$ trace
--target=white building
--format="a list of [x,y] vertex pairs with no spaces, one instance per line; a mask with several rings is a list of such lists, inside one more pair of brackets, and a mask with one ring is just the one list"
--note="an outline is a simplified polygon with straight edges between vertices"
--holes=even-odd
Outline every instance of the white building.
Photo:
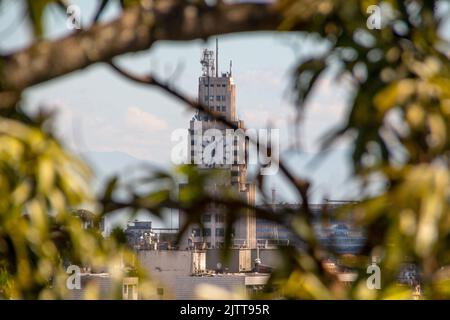
[[193,300],[216,299],[231,299],[233,296],[239,299],[244,299],[250,294],[260,292],[266,285],[270,277],[270,274],[246,273],[237,273],[233,274],[218,274],[203,276],[194,276],[186,277],[180,276],[176,278],[176,300]]

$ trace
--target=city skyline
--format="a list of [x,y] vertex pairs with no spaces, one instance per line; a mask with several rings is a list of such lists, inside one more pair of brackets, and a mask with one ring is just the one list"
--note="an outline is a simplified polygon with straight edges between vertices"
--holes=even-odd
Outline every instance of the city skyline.
[[[450,164],[450,1],[437,0],[381,1],[299,0],[95,0],[0,0],[0,205],[0,300],[173,300],[200,300],[197,305],[181,302],[166,314],[220,316],[277,314],[280,300],[435,300],[450,299]],[[260,300],[234,304],[231,300]]]

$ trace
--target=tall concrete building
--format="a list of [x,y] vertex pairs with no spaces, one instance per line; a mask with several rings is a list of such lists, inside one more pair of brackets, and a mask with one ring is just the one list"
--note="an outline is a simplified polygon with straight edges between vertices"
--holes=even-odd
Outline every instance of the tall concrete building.
[[[191,163],[196,165],[201,170],[214,170],[218,173],[216,179],[211,180],[208,186],[208,190],[219,195],[228,190],[232,190],[244,201],[250,204],[255,205],[255,185],[247,181],[247,159],[248,141],[243,130],[244,122],[238,118],[236,107],[236,87],[232,77],[231,62],[229,72],[219,73],[218,66],[218,47],[216,39],[216,51],[214,60],[214,51],[205,49],[200,60],[203,72],[198,81],[198,101],[211,111],[233,123],[240,130],[233,130],[203,112],[197,112],[190,122],[189,156]],[[197,225],[191,226],[183,244],[189,247],[203,247],[214,248],[221,247],[225,240],[225,221],[226,217],[223,208],[211,207],[203,214],[202,221],[204,225],[203,230]],[[256,248],[256,220],[253,212],[247,209],[238,222],[234,224],[232,232],[233,238],[233,245],[246,248]],[[180,227],[186,220],[186,216],[180,211]]]

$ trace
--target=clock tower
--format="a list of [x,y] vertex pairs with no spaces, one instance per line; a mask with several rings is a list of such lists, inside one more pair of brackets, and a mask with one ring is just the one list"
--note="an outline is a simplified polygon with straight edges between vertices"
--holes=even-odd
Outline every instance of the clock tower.
[[[191,163],[196,165],[200,170],[214,170],[218,172],[217,178],[211,181],[207,189],[219,195],[227,190],[231,190],[239,196],[241,200],[251,205],[255,205],[255,187],[253,183],[247,182],[247,159],[248,141],[243,130],[244,122],[238,118],[235,99],[236,86],[232,77],[232,61],[228,72],[218,74],[218,44],[216,39],[216,51],[214,60],[214,51],[206,49],[203,50],[200,62],[202,66],[202,74],[199,78],[198,85],[198,101],[217,116],[222,117],[233,123],[238,130],[231,129],[203,112],[197,112],[190,122],[189,137],[189,158]],[[219,208],[210,208],[203,215],[203,230],[198,226],[191,226],[188,232],[189,246],[214,248],[221,247],[225,241],[226,214],[224,210]],[[237,247],[256,248],[256,219],[252,210],[246,210],[234,225],[232,232],[232,244]],[[185,220],[184,214],[180,213],[180,228]]]

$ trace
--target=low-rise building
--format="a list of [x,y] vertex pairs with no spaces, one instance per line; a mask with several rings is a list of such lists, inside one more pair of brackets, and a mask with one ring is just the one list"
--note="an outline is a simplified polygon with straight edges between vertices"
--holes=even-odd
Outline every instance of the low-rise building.
[[180,276],[190,276],[194,274],[201,274],[206,272],[206,256],[204,251],[172,250],[141,250],[137,252],[137,256],[140,266],[145,270],[147,274],[156,284],[155,292],[162,299],[175,299],[176,279]]
[[102,299],[115,299],[120,298],[124,300],[139,300],[138,289],[139,279],[136,277],[124,277],[120,283],[115,282],[109,273],[83,273],[79,275],[80,279],[80,287],[69,288],[68,300],[79,300]]
[[228,273],[226,274],[212,274],[188,276],[179,276],[176,278],[175,297],[178,300],[216,299],[223,299],[233,295],[240,299],[262,290],[267,283],[270,276],[269,274],[253,273]]
[[135,220],[134,222],[128,224],[125,230],[125,234],[127,239],[128,245],[132,248],[138,250],[147,249],[156,249],[156,245],[157,241],[156,234],[152,230],[152,225],[151,221],[139,221]]

